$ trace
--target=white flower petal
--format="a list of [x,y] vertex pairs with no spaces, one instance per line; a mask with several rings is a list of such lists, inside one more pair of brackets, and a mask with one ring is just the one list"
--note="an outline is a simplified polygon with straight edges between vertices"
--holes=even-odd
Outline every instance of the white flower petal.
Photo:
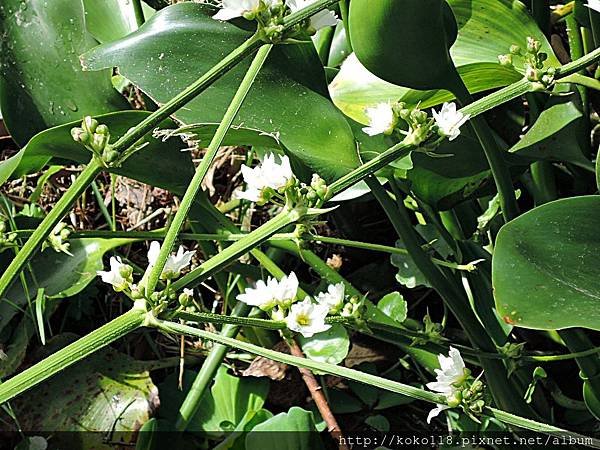
[[366,108],[365,112],[369,120],[369,126],[363,128],[364,132],[371,136],[387,133],[390,133],[393,129],[395,125],[395,118],[393,110],[389,103],[381,103],[373,107]]
[[450,408],[446,405],[439,404],[429,412],[427,419],[427,423],[429,424],[433,418],[437,416],[443,411]]
[[154,266],[158,258],[160,251],[160,243],[156,241],[152,241],[150,245],[147,255],[149,266]]
[[595,11],[600,13],[600,0],[589,0],[587,1],[589,2],[584,5]]
[[449,138],[450,142],[455,139],[460,135],[460,128],[465,122],[469,120],[470,115],[461,113],[457,108],[455,103],[444,103],[440,111],[438,112],[432,109],[432,114],[441,134]]
[[289,315],[285,319],[287,327],[291,330],[300,333],[307,338],[311,337],[315,334],[326,331],[332,326],[325,323],[325,318],[328,313],[328,308],[323,305],[313,304],[309,297],[306,297],[304,301],[292,305]]

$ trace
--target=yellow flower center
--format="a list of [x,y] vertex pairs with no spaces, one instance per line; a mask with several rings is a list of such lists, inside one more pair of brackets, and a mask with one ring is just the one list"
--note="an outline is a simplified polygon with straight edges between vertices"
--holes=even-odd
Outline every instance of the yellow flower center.
[[297,323],[301,326],[309,326],[310,324],[310,317],[306,314],[298,314],[297,318],[296,319]]

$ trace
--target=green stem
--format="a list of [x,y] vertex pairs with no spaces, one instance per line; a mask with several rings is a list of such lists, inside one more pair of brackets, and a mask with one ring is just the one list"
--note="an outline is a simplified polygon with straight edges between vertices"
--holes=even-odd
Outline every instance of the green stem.
[[[587,379],[589,384],[596,396],[600,393],[600,360],[597,354],[585,356],[576,358],[576,362],[580,369],[583,378]],[[596,349],[583,330],[577,329],[566,329],[557,331],[559,335],[571,352],[584,352]]]
[[[188,326],[171,322],[157,320],[154,324],[157,328],[167,333],[182,334],[209,340],[280,362],[315,371],[319,371],[349,379],[366,384],[428,402],[438,404],[445,404],[446,400],[443,396],[426,390],[341,366],[298,357],[263,348],[252,344]],[[600,448],[600,444],[597,440],[550,425],[538,422],[511,414],[495,408],[486,407],[485,413],[505,423],[521,428],[556,436],[570,436],[588,439],[594,447]]]
[[101,171],[103,167],[94,158],[76,179],[70,188],[63,195],[21,248],[4,272],[0,278],[0,300],[11,284],[15,277],[19,274],[30,258],[39,248],[58,222],[62,219],[78,198]]
[[305,212],[293,209],[291,210],[285,210],[243,238],[237,241],[197,267],[189,273],[172,284],[172,289],[177,291],[193,283],[197,284],[205,280],[234,260],[265,241],[271,236],[284,227],[293,223],[302,218]]
[[110,214],[105,204],[101,193],[95,181],[91,181],[91,186],[97,203],[100,210],[111,230],[115,229],[114,223]]
[[259,72],[266,60],[273,46],[269,44],[262,47],[255,56],[224,116],[215,133],[202,160],[196,170],[193,178],[185,192],[178,209],[169,227],[156,262],[150,272],[146,289],[147,297],[153,293],[163,269],[170,254],[178,234],[186,219],[193,202],[202,186],[203,181],[226,135],[250,90]]
[[[510,173],[508,167],[503,158],[503,151],[499,146],[489,126],[484,117],[480,116],[473,116],[469,122],[473,128],[483,149],[494,179],[500,200],[503,217],[507,222],[518,216],[519,211]],[[458,100],[463,106],[473,103],[473,99],[465,84],[461,82],[455,88],[454,94]]]
[[8,401],[73,364],[79,361],[143,325],[145,316],[145,309],[135,307],[133,309],[115,319],[76,341],[8,380],[0,385],[0,404]]
[[[218,343],[213,347],[205,360],[181,406],[179,412],[175,425],[176,431],[184,431],[189,423],[197,412],[201,404],[201,398],[207,387],[213,379],[227,352],[229,347],[223,343]],[[239,325],[235,324],[227,324],[222,329],[220,335],[225,338],[232,338],[238,333]],[[247,315],[251,308],[240,301],[231,312],[232,316],[243,316]]]
[[[490,353],[497,351],[495,345],[472,310],[464,293],[436,267],[422,249],[420,240],[413,228],[408,214],[401,198],[395,203],[377,180],[372,176],[365,180],[371,191],[384,210],[396,231],[401,238],[415,264],[442,298],[463,328],[475,348]],[[501,361],[481,359],[481,364],[487,376],[492,394],[498,405],[503,408],[517,411],[524,415],[531,415],[533,411],[526,404],[513,385],[509,382],[506,368]]]
[[139,27],[143,25],[145,21],[145,19],[142,5],[141,0],[133,0],[133,7],[134,13],[136,20],[137,26]]

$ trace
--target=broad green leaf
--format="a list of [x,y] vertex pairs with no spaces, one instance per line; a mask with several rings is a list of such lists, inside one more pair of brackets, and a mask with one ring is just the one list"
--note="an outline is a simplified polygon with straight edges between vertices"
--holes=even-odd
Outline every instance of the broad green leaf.
[[335,323],[329,330],[316,334],[309,338],[298,336],[298,340],[306,357],[316,361],[326,362],[332,364],[338,364],[344,360],[348,353],[350,344],[349,336],[344,326]]
[[325,449],[320,439],[316,429],[313,413],[298,407],[293,407],[286,413],[281,413],[262,423],[257,425],[246,437],[246,450],[263,450],[267,449],[288,450],[320,450]]
[[[448,0],[458,24],[458,38],[450,50],[452,59],[469,90],[473,93],[498,88],[516,81],[522,76],[513,69],[501,66],[498,62],[498,55],[508,53],[510,46],[514,44],[524,47],[528,35],[534,37],[542,43],[542,50],[549,55],[548,64],[555,66],[559,65],[550,45],[522,3],[516,0]],[[350,57],[346,61],[340,72],[330,86],[330,93],[335,104],[348,116],[361,123],[366,123],[365,108],[383,102],[402,100],[414,105],[422,100],[422,106],[427,107],[452,99],[452,95],[446,91],[417,91],[383,82]],[[518,62],[515,67],[521,71],[521,67]]]
[[[86,25],[87,29],[99,42],[104,43],[119,39],[134,31],[138,28],[135,15],[134,4],[133,0],[83,0],[86,17]],[[152,16],[154,10],[143,2],[141,2],[145,17],[148,18]]]
[[[233,128],[241,126],[276,136],[288,153],[325,178],[331,180],[346,173],[359,164],[354,141],[349,125],[330,100],[317,92],[326,93],[323,70],[311,43],[292,46],[280,46],[275,48],[253,87],[237,117]],[[98,70],[118,66],[121,73],[159,103],[163,103],[188,86],[251,35],[229,23],[216,21],[210,17],[212,10],[197,3],[183,2],[161,10],[137,31],[118,41],[100,46],[83,55],[83,63],[88,70]],[[174,115],[185,124],[204,124],[219,123],[249,64],[249,58]]]
[[[103,239],[83,238],[81,239],[70,239],[70,251],[73,256],[57,252],[49,248],[38,254],[33,258],[30,264],[32,271],[35,275],[35,282],[28,269],[24,271],[28,292],[26,294],[19,278],[14,282],[0,302],[0,330],[2,330],[19,311],[16,307],[22,307],[28,304],[27,294],[31,300],[35,299],[38,286],[44,287],[47,298],[47,303],[75,295],[82,290],[93,280],[97,277],[96,271],[103,269],[102,257],[107,251],[132,241],[125,239]],[[8,252],[4,252],[0,264],[5,268]]]
[[576,105],[571,96],[567,97],[556,97],[550,100],[548,105],[524,136],[509,151],[520,156],[540,160],[566,161],[576,164],[591,166],[590,162],[581,151],[580,139],[583,134],[583,115]]
[[492,278],[497,309],[505,321],[519,327],[548,330],[575,327],[582,327],[600,330],[600,286],[598,282],[600,274],[597,261],[600,250],[600,239],[598,232],[600,225],[600,196],[584,196],[559,200],[537,207],[505,225],[499,232],[494,250]]
[[[93,431],[127,433],[118,435],[132,443],[134,439],[133,433],[139,425],[147,420],[157,405],[156,388],[142,362],[135,361],[127,355],[108,349],[94,354],[83,361],[63,371],[60,377],[55,377],[22,395],[11,403],[19,420],[20,425],[24,431],[51,432],[63,431],[80,432],[54,436],[52,440],[53,448],[86,449],[92,448],[101,449],[113,448],[103,441],[103,433],[89,433]],[[40,356],[47,356],[65,344],[72,341],[77,337],[70,335],[59,335],[51,340]]]
[[455,140],[445,142],[438,148],[435,156],[417,152],[412,153],[413,167],[406,172],[406,181],[417,197],[436,209],[443,210],[448,209],[460,202],[470,198],[477,192],[494,186],[488,163],[478,141],[468,135],[464,135]]
[[[212,437],[220,438],[226,434],[245,430],[256,420],[264,420],[264,411],[262,407],[265,401],[269,388],[269,383],[263,379],[251,377],[239,378],[228,374],[226,366],[221,366],[217,372],[212,388],[203,395],[198,412],[191,420],[188,429],[192,431],[207,433]],[[167,377],[159,387],[161,406],[159,412],[159,418],[174,424],[179,414],[179,409],[190,389],[197,374],[195,371],[185,370],[183,376],[183,390],[178,389],[179,380],[179,374],[175,373]],[[256,414],[260,415],[255,419]]]
[[[113,169],[114,173],[132,178],[145,183],[179,193],[184,191],[193,174],[193,166],[189,152],[180,151],[186,146],[178,139],[165,142],[148,134],[144,139],[145,146],[125,162],[122,167]],[[46,130],[34,136],[20,152],[11,158],[0,163],[0,182],[4,183],[7,177],[20,176],[38,171],[53,160],[65,160],[88,164],[92,154],[80,144],[73,140],[70,131],[73,126],[77,126],[80,122],[73,122]],[[111,132],[111,138],[113,142],[128,130],[146,117],[150,113],[139,111],[124,111],[96,117],[100,122],[107,124]],[[169,119],[162,122],[161,127],[174,128],[175,123]]]
[[85,28],[85,16],[81,0],[3,0],[0,11],[0,32],[3,36],[0,48],[0,105],[6,125],[15,141],[22,146],[34,135],[44,129],[81,118],[86,115],[96,115],[127,108],[127,103],[112,87],[110,70],[93,73],[83,73],[78,56],[95,46],[96,42]]
[[456,85],[458,77],[449,52],[450,47],[456,38],[456,24],[445,0],[405,0],[401,2],[394,0],[354,0],[350,3],[349,22],[349,30],[353,48],[358,59],[373,74],[393,84],[418,89],[452,88]]
[[398,292],[392,292],[381,298],[377,304],[377,308],[385,314],[397,322],[402,323],[407,317],[407,304],[402,295]]

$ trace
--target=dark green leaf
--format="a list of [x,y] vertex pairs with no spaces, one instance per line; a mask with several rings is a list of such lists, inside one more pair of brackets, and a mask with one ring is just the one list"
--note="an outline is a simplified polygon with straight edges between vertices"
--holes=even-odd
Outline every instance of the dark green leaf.
[[[312,44],[276,47],[255,83],[234,124],[277,136],[286,151],[328,180],[341,176],[359,164],[352,132],[346,121],[327,98],[316,92],[324,90],[324,75]],[[95,48],[83,57],[85,66],[92,71],[117,66],[124,75],[159,103],[163,103],[185,88],[251,35],[228,23],[216,21],[210,17],[210,10],[198,3],[184,2],[161,10],[137,31],[118,41]],[[219,123],[247,67],[248,59],[177,113],[176,117],[186,124],[203,123]]]
[[316,430],[313,414],[298,407],[293,407],[286,413],[281,413],[262,423],[257,425],[246,437],[246,450],[262,450],[266,449],[289,450],[320,450],[325,449]]
[[600,196],[583,196],[555,201],[533,209],[505,225],[498,235],[493,257],[493,285],[497,309],[505,321],[520,327],[539,329],[558,329],[578,326],[599,330],[600,326],[600,288],[598,282],[600,274],[597,261],[600,250],[600,238],[598,232],[600,225]]
[[127,103],[112,87],[110,69],[95,73],[82,72],[78,56],[95,46],[96,42],[86,30],[83,6],[81,0],[3,0],[0,12],[0,31],[2,38],[0,49],[1,76],[0,81],[0,104],[5,122],[13,138],[22,146],[34,135],[47,128],[78,119],[86,115],[96,115],[127,108]]
[[405,0],[401,2],[394,0],[354,0],[350,3],[349,24],[351,40],[356,56],[367,69],[380,78],[396,85],[419,89],[453,88],[456,84],[458,77],[449,52],[451,46],[456,38],[456,23],[447,3],[443,0]]

